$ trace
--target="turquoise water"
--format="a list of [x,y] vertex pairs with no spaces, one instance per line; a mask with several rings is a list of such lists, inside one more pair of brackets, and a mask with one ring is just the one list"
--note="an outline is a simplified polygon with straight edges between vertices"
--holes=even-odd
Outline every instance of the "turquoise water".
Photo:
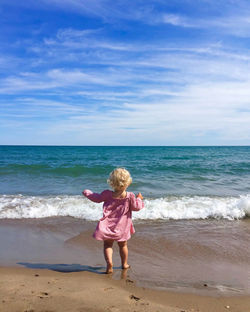
[[133,178],[133,183],[130,188],[131,191],[140,191],[146,196],[154,198],[170,195],[180,195],[235,196],[249,193],[250,187],[250,147],[88,147],[24,146],[0,146],[0,194],[46,195],[56,195],[60,194],[75,195],[80,194],[83,188],[89,188],[99,192],[107,187],[106,180],[110,172],[116,167],[125,167],[130,171]]
[[101,218],[102,211],[98,205],[91,203],[81,195],[82,190],[88,188],[98,193],[109,187],[106,182],[109,174],[115,167],[125,167],[130,171],[134,181],[128,190],[136,193],[140,191],[144,195],[146,208],[133,217],[144,220],[193,219],[227,219],[232,220],[245,218],[250,216],[250,147],[88,147],[0,146],[0,218],[40,218],[58,216],[69,216],[89,220],[97,220]]

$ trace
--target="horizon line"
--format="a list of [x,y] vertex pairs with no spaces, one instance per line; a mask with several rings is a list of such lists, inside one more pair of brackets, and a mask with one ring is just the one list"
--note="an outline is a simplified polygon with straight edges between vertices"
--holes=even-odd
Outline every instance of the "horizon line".
[[54,144],[56,145],[50,144],[4,144],[0,144],[0,147],[7,146],[11,147],[11,146],[15,147],[19,146],[34,147],[250,147],[250,145],[60,145]]

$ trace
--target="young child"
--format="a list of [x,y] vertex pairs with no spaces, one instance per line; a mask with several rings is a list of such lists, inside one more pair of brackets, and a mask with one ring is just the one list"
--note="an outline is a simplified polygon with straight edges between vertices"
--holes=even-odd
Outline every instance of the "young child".
[[95,239],[104,241],[104,255],[107,265],[106,273],[113,273],[113,266],[112,259],[113,249],[112,249],[114,241],[118,243],[121,260],[122,268],[127,269],[130,267],[128,263],[128,252],[127,241],[135,231],[132,222],[132,211],[139,211],[144,207],[143,198],[140,192],[135,197],[134,193],[125,191],[132,182],[132,179],[129,172],[123,168],[117,168],[111,172],[108,180],[107,181],[114,191],[104,190],[101,194],[95,193],[89,190],[84,190],[82,194],[92,201],[97,203],[104,202],[103,207],[103,216],[98,223],[95,231],[93,235]]

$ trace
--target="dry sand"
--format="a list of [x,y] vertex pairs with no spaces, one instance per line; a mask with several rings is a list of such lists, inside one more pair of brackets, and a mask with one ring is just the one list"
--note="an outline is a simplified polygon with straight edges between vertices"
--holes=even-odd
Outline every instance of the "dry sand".
[[208,312],[230,311],[237,312],[250,312],[250,296],[224,297],[213,297],[154,290],[136,287],[134,282],[125,277],[123,280],[114,280],[111,275],[102,275],[86,272],[63,273],[47,270],[2,267],[0,270],[0,312],[52,312],[77,311],[81,312],[86,311],[100,312],[98,311],[115,312],[122,311],[135,312],[178,312],[184,311],[189,312],[193,311]]

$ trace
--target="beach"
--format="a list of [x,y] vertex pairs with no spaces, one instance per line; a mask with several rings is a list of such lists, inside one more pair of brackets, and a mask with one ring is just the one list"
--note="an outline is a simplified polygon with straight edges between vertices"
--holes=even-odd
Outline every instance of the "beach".
[[236,312],[249,311],[250,301],[250,296],[226,297],[217,297],[201,296],[190,294],[182,294],[171,292],[151,290],[134,286],[134,282],[128,278],[124,277],[124,279],[118,281],[113,279],[108,275],[97,275],[93,273],[86,272],[68,273],[61,273],[49,270],[10,268],[0,268],[1,282],[0,288],[1,300],[0,304],[2,312],[23,311],[27,312],[46,311],[94,311],[106,311],[110,312],[123,311],[157,311],[161,312],[165,311],[174,312],[186,311],[184,312],[199,311],[210,312],[231,311]]
[[[152,221],[148,222],[134,221],[136,232],[128,242],[129,250],[129,262],[133,268],[129,271],[130,278],[134,280],[137,286],[161,290],[166,290],[204,295],[250,295],[250,252],[248,248],[250,228],[249,220],[242,220],[237,222],[210,220],[179,220],[167,222]],[[102,242],[91,238],[97,223],[68,217],[54,217],[52,218],[10,220],[0,220],[0,249],[5,251],[0,256],[0,266],[8,266],[41,269],[50,269],[66,272],[87,271],[102,275],[105,271],[105,263]],[[120,260],[117,245],[114,245],[114,279],[120,279]]]
[[0,312],[250,312],[250,37],[250,0],[175,0],[119,1],[105,0],[42,0],[38,1],[0,0],[1,31],[0,74]]
[[[235,311],[244,312],[250,310],[250,253],[249,249],[250,229],[249,165],[250,161],[250,149],[246,147],[177,148],[127,147],[7,147],[0,147],[1,160],[0,165],[0,237],[1,311],[187,311]],[[134,180],[128,191],[144,193],[145,209],[133,213],[133,220],[136,232],[128,242],[130,268],[126,273],[121,269],[118,248],[114,246],[114,274],[106,275],[102,243],[92,238],[97,222],[102,217],[102,204],[91,203],[80,194],[85,187],[99,192],[108,187],[106,181],[109,173],[117,164],[129,169]]]
[[[238,247],[238,253],[232,254],[232,250],[223,256],[225,249],[215,254],[202,243],[202,234],[200,230],[200,246],[185,248],[185,233],[180,234],[176,240],[176,229],[168,229],[168,241],[163,246],[163,236],[160,240],[149,242],[147,234],[149,227],[135,222],[137,233],[129,242],[129,262],[132,268],[128,270],[121,270],[117,245],[114,249],[114,273],[110,275],[105,275],[105,263],[102,253],[102,243],[90,238],[96,222],[85,222],[66,217],[58,218],[19,220],[0,220],[0,247],[2,251],[1,256],[0,271],[1,281],[0,292],[1,302],[1,311],[93,311],[205,311],[249,311],[250,301],[248,248],[243,255]],[[193,241],[198,233],[189,233],[189,242]],[[219,237],[225,237],[229,232],[225,232],[225,223]],[[158,225],[150,224],[150,230],[156,230]],[[208,230],[203,222],[204,234]],[[248,228],[249,222],[240,226]],[[242,242],[242,249],[246,246],[247,242]],[[177,222],[176,226],[180,229],[182,225]],[[231,231],[236,231],[229,223]],[[174,246],[179,242],[178,247]]]

